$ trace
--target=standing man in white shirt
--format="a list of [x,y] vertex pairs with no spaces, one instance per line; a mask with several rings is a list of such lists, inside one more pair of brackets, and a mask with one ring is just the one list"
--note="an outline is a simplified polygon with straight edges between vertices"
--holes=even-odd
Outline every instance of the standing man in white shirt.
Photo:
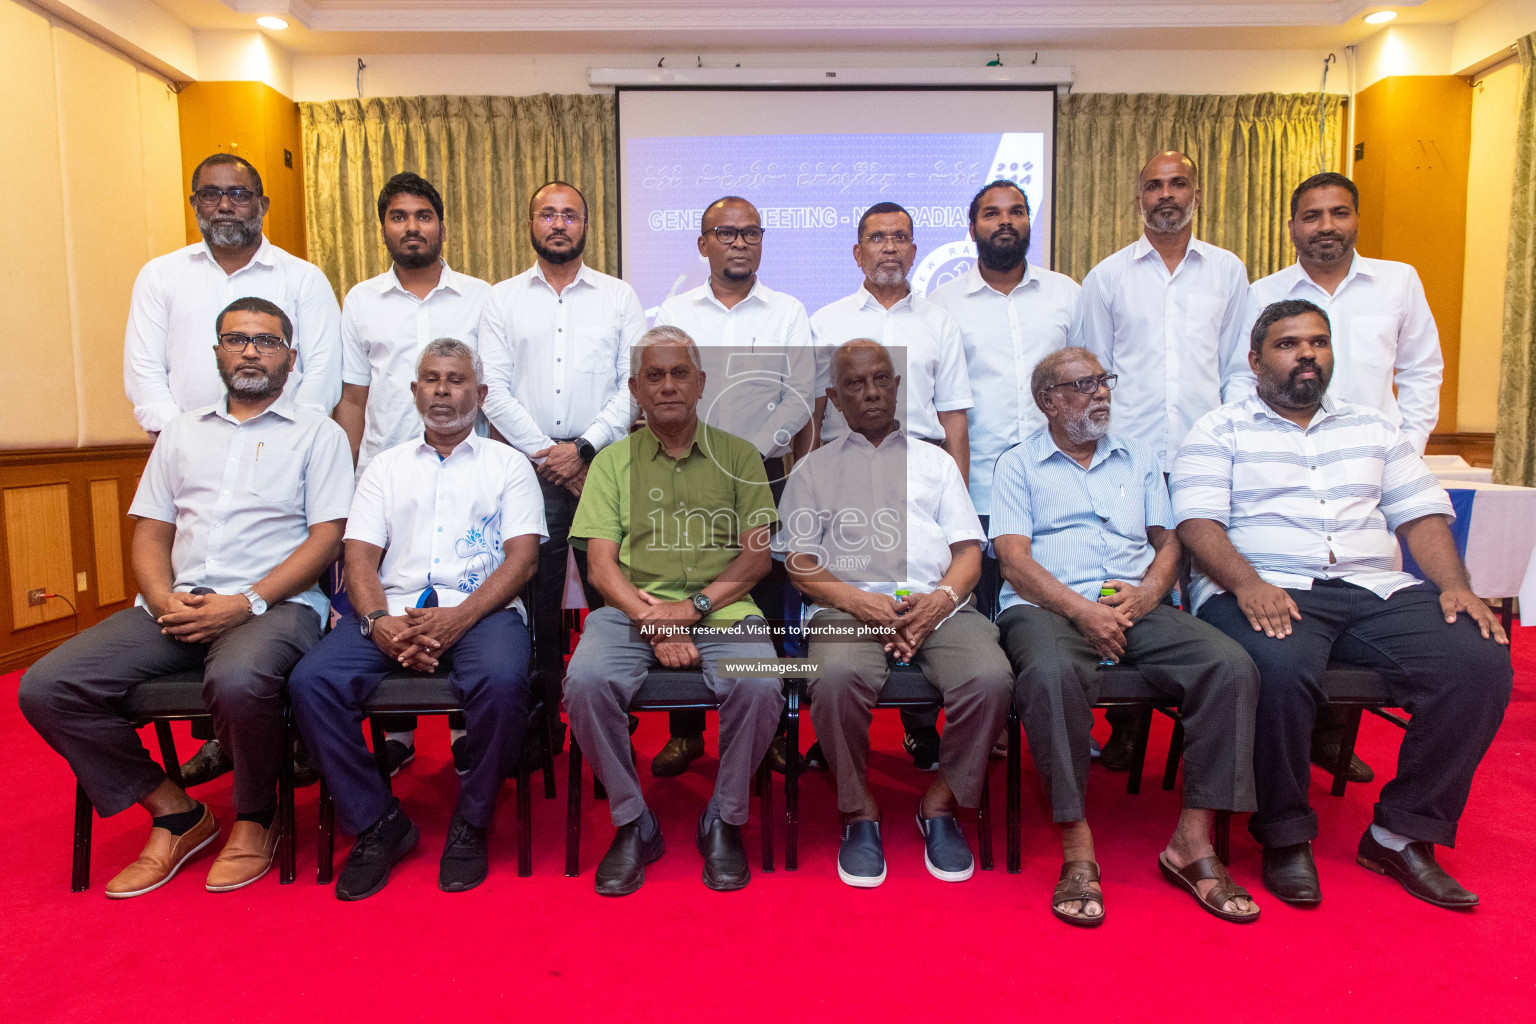
[[[724,196],[704,208],[697,251],[710,262],[710,278],[704,285],[666,300],[657,313],[654,326],[677,326],[695,340],[704,361],[708,384],[698,408],[701,421],[751,442],[759,450],[773,497],[778,500],[785,483],[784,455],[804,455],[810,444],[809,424],[813,415],[816,363],[809,320],[800,300],[764,286],[757,274],[763,256],[764,234],[758,209],[742,197]],[[673,712],[670,717],[671,738],[652,761],[653,774],[667,778],[682,773],[703,751],[703,712]],[[752,597],[773,627],[783,627],[788,586],[782,564],[774,562],[767,576],[753,588]],[[769,755],[775,769],[782,770],[785,751],[782,738],[775,741]],[[782,636],[775,635],[775,645],[782,650]]]
[[288,391],[299,406],[330,416],[340,393],[340,311],[331,285],[319,268],[274,246],[262,235],[262,224],[271,200],[263,194],[261,178],[252,164],[232,154],[217,153],[205,159],[193,172],[191,203],[204,241],[151,260],[140,272],[133,289],[124,345],[125,388],[138,424],[153,437],[180,413],[219,401],[224,391],[206,335],[220,310],[240,296],[261,296],[281,308],[293,324],[294,379]]
[[[628,389],[631,348],[646,328],[643,308],[630,284],[592,269],[582,261],[590,211],[580,190],[558,180],[538,188],[529,200],[529,233],[538,259],[528,270],[493,287],[484,307],[478,339],[488,387],[483,413],[511,446],[534,461],[542,488],[549,539],[540,549],[533,613],[534,630],[540,638],[535,666],[556,702],[563,670],[561,627],[568,552],[568,531],[590,463],[600,449],[626,436],[636,415]],[[576,560],[589,607],[598,608],[601,599],[586,582],[586,551],[577,549]]]
[[118,612],[40,659],[21,678],[18,703],[30,723],[68,762],[98,813],[108,817],[139,803],[152,818],[149,838],[140,857],[106,884],[106,896],[126,899],[161,887],[220,833],[212,811],[170,780],[143,748],[133,724],[118,715],[118,705],[137,682],[201,668],[204,696],[222,745],[235,757],[234,802],[237,818],[228,842],[208,873],[206,889],[220,893],[252,884],[269,870],[276,844],[276,790],[284,733],[280,696],[289,670],[319,639],[329,608],[315,581],[338,553],[352,492],[345,435],[327,416],[296,406],[286,387],[293,360],[288,316],[267,300],[242,297],[211,319],[203,343],[215,338],[216,372],[227,390],[224,398],[165,423],[128,514],[136,519],[131,564],[141,591],[135,607]]
[[[1192,220],[1201,203],[1197,166],[1186,154],[1170,151],[1151,157],[1138,177],[1137,206],[1144,223],[1144,235],[1093,267],[1083,282],[1081,315],[1073,342],[1096,354],[1106,372],[1118,375],[1121,384],[1116,397],[1117,430],[1152,447],[1166,476],[1181,442],[1195,421],[1219,405],[1232,379],[1246,373],[1247,346],[1241,328],[1248,287],[1247,271],[1238,255],[1193,238]],[[1134,715],[1121,708],[1105,713],[1113,732],[1103,748],[1101,764],[1116,771],[1130,767]]]
[[[1289,228],[1298,263],[1253,283],[1245,319],[1245,336],[1266,306],[1285,299],[1306,299],[1323,309],[1330,319],[1335,367],[1330,394],[1338,399],[1377,410],[1400,429],[1421,456],[1438,419],[1440,390],[1444,366],[1437,328],[1416,270],[1409,264],[1363,257],[1354,251],[1358,234],[1358,191],[1351,179],[1330,171],[1307,178],[1292,192]],[[1335,708],[1320,711],[1312,749],[1313,763],[1327,767],[1335,765],[1346,714]],[[1375,772],[1356,754],[1347,771],[1348,782],[1371,782]],[[1243,382],[1247,389],[1235,398],[1253,394],[1253,374],[1247,373]]]
[[[414,438],[423,428],[410,390],[420,352],[436,338],[454,338],[475,350],[483,305],[491,287],[488,283],[450,269],[441,256],[446,237],[443,200],[433,184],[409,171],[391,177],[377,197],[383,242],[393,262],[389,271],[353,286],[342,306],[342,391],[334,416],[347,433],[359,477],[375,455]],[[414,759],[415,716],[387,716],[386,745],[392,771]],[[456,767],[464,757],[462,716],[449,716]]]
[[380,454],[359,479],[346,531],[348,589],[355,607],[293,671],[289,685],[295,717],[333,795],[340,824],[357,839],[335,884],[336,898],[350,902],[371,896],[384,886],[394,863],[411,851],[420,835],[382,779],[361,735],[362,705],[388,673],[403,667],[424,673],[447,667],[447,682],[467,715],[467,765],[440,863],[439,888],[450,893],[479,886],[488,873],[487,835],[500,785],[513,771],[528,721],[530,638],[518,593],[535,572],[538,546],[546,534],[542,497],[527,459],[498,441],[478,436],[473,429],[485,392],[480,360],[468,346],[454,339],[437,339],[423,349],[411,392],[424,423],[424,435]]

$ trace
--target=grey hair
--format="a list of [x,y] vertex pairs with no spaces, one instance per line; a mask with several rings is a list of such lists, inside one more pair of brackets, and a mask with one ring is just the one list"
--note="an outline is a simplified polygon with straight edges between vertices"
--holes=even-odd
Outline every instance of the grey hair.
[[631,354],[631,376],[638,376],[645,349],[653,344],[685,346],[696,369],[703,370],[702,358],[698,346],[692,337],[679,327],[668,325],[658,325],[647,330],[634,344]]
[[422,363],[429,357],[438,357],[453,358],[466,357],[470,360],[476,385],[484,383],[484,377],[482,361],[477,351],[461,341],[453,338],[438,338],[424,347],[419,355],[416,366],[416,373],[419,378]]
[[1069,346],[1050,353],[1036,364],[1031,377],[1031,391],[1037,405],[1044,411],[1043,396],[1048,389],[1061,382],[1056,377],[1057,369],[1060,365],[1073,359],[1088,359],[1098,362],[1097,356],[1086,348],[1078,346]]

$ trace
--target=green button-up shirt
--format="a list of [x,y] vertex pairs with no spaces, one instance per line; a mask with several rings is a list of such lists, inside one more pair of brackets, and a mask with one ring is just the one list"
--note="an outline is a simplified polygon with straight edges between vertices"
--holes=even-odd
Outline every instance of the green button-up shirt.
[[[619,544],[619,562],[629,580],[636,588],[668,601],[686,600],[714,581],[740,553],[740,535],[760,526],[777,524],[777,513],[758,450],[748,441],[700,422],[689,450],[682,458],[673,459],[647,425],[603,449],[591,463],[569,533],[571,542],[584,549],[589,538],[607,539]],[[747,616],[763,614],[747,596],[713,611],[701,624],[724,628]]]

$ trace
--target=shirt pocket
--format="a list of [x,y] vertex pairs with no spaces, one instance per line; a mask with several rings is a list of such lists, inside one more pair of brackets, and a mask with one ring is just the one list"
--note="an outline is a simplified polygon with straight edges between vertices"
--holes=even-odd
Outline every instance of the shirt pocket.
[[614,377],[619,339],[618,331],[610,328],[595,327],[578,330],[573,357],[575,369],[579,372]]
[[1353,365],[1378,371],[1385,371],[1394,364],[1397,344],[1398,317],[1386,315],[1357,315],[1350,320],[1348,344],[1350,350],[1343,355]]
[[302,482],[303,459],[296,453],[271,450],[271,445],[261,444],[258,449],[252,463],[247,485],[247,491],[269,502],[291,503],[297,500]]
[[1221,296],[1205,294],[1193,294],[1187,300],[1188,328],[1193,335],[1204,338],[1219,338],[1222,319],[1226,308],[1226,300]]

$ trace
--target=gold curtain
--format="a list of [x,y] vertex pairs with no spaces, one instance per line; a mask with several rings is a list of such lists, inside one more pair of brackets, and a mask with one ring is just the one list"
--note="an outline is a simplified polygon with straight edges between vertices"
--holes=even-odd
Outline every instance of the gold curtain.
[[448,236],[443,254],[452,268],[495,283],[526,269],[534,260],[527,229],[527,203],[532,190],[552,179],[566,180],[582,190],[591,208],[584,260],[596,269],[614,274],[618,261],[615,119],[612,96],[545,95],[517,97],[432,96],[301,103],[309,259],[325,272],[342,296],[357,282],[383,272],[390,264],[381,240],[376,204],[379,191],[391,175],[409,169],[430,180],[443,195]]
[[1500,383],[1492,478],[1498,483],[1536,487],[1536,362],[1536,32],[1517,41],[1522,76],[1504,306]]
[[1059,99],[1056,138],[1055,269],[1080,281],[1096,263],[1135,240],[1143,228],[1135,203],[1139,170],[1152,155],[1169,149],[1183,152],[1197,163],[1203,202],[1194,222],[1195,237],[1237,253],[1255,280],[1282,268],[1295,260],[1286,229],[1291,189],[1314,172],[1339,169],[1342,99],[1336,95],[1274,94],[1216,96],[1106,93],[1070,95]]

